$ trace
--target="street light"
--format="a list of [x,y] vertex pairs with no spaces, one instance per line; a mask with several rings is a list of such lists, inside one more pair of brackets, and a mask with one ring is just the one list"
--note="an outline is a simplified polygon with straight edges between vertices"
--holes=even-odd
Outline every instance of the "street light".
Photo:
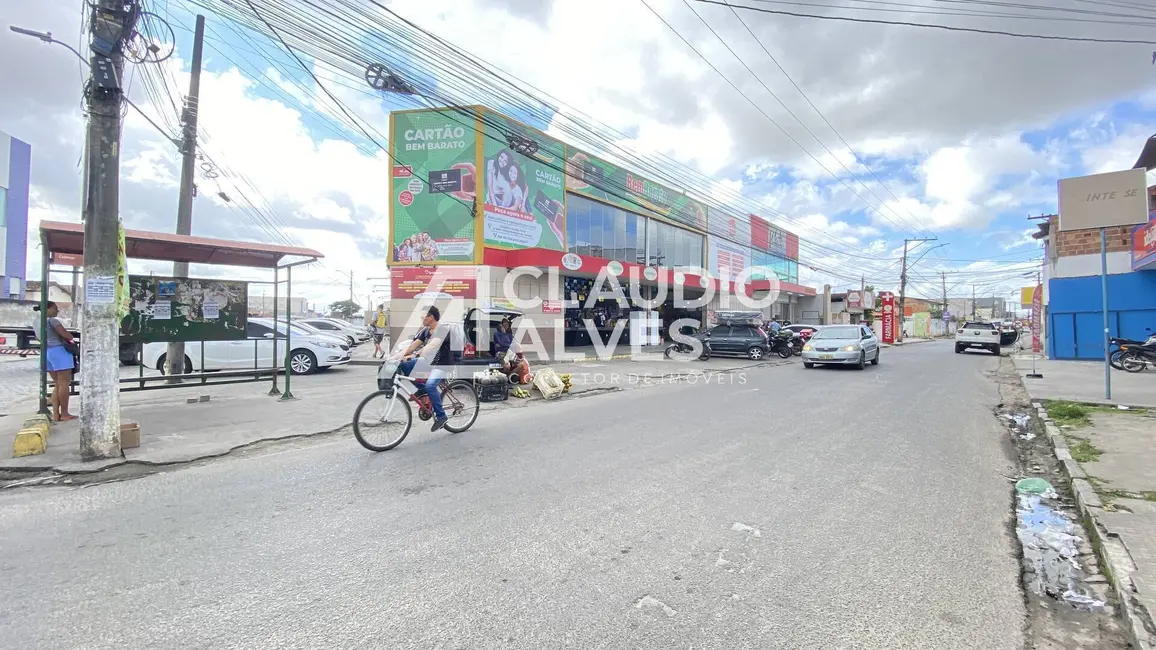
[[[54,38],[50,32],[40,32],[11,25],[10,30],[15,33],[35,38],[47,44],[54,44],[62,46],[74,54],[87,66],[91,69],[91,63],[85,58],[83,54],[69,44]],[[123,92],[121,98],[128,104],[176,147],[180,149],[182,145],[181,141],[174,138],[147,115],[133,102]],[[120,86],[120,80],[116,79],[117,85]]]

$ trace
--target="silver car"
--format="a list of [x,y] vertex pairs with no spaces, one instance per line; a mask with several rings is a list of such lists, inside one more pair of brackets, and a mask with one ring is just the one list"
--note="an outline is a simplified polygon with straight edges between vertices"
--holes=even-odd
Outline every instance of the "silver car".
[[862,369],[868,361],[875,366],[879,363],[880,345],[875,335],[867,325],[834,325],[821,327],[802,348],[803,364],[805,368],[812,368],[817,364],[829,364],[852,365]]

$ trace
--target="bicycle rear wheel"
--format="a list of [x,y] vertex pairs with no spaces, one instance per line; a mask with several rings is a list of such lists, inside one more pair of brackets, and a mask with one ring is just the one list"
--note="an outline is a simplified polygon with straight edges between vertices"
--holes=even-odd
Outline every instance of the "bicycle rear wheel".
[[444,428],[451,433],[461,433],[468,429],[476,422],[480,409],[480,404],[477,393],[472,383],[464,380],[455,380],[447,384],[442,393],[442,404],[448,419]]
[[387,451],[395,447],[405,439],[412,425],[412,412],[408,402],[398,390],[391,391],[377,391],[369,395],[360,403],[355,411],[353,423],[353,431],[356,439],[366,449],[377,452]]

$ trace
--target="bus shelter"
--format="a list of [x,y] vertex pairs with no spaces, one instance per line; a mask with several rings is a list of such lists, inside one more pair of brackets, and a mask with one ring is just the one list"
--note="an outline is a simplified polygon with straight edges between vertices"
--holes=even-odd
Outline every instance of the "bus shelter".
[[[290,361],[292,334],[292,271],[294,267],[315,262],[323,257],[322,253],[309,248],[250,242],[234,241],[185,235],[125,229],[125,258],[132,259],[265,269],[271,271],[273,288],[273,319],[275,325],[285,322],[285,356],[283,365],[276,363],[270,367],[207,373],[202,359],[200,372],[169,376],[143,376],[143,365],[137,378],[120,378],[120,391],[183,387],[186,380],[215,384],[260,381],[272,375],[270,395],[281,395],[282,399],[292,399]],[[50,267],[53,257],[71,256],[77,266],[83,263],[84,225],[79,223],[41,221],[40,228],[43,286],[49,286]],[[40,335],[40,412],[48,413],[48,383],[45,358],[45,337]],[[278,315],[279,289],[284,273],[286,312],[282,321]],[[40,332],[46,329],[47,291],[41,291]],[[277,384],[277,375],[282,369],[285,373],[285,393],[281,394]],[[202,340],[201,355],[205,351]]]

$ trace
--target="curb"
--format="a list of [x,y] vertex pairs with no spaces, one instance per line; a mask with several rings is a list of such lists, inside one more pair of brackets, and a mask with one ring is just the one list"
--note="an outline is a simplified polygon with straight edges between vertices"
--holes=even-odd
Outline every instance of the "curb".
[[22,429],[17,433],[13,441],[12,458],[44,454],[50,432],[50,425],[47,416],[37,415],[28,418],[24,421]]
[[1031,404],[1036,410],[1036,417],[1042,421],[1057,458],[1061,463],[1075,497],[1084,526],[1089,533],[1091,541],[1118,602],[1125,628],[1132,646],[1138,650],[1156,650],[1145,624],[1145,619],[1151,620],[1151,613],[1145,611],[1142,605],[1133,602],[1130,596],[1138,590],[1131,577],[1136,568],[1127,549],[1120,540],[1102,531],[1095,511],[1103,509],[1103,504],[1086,474],[1072,456],[1060,429],[1054,424],[1041,402],[1032,400]]

